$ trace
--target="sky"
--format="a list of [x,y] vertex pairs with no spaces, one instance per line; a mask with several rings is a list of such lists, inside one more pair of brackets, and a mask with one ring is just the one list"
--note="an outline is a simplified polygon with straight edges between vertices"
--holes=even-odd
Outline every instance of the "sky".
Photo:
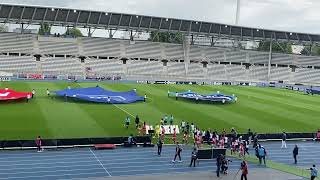
[[[188,19],[200,21],[205,21],[235,25],[237,0],[0,0],[0,3],[35,5],[72,8],[90,10],[94,10],[110,12],[131,13],[136,14]],[[238,25],[262,29],[263,28],[267,29],[309,33],[320,34],[320,0],[240,0],[240,16]]]

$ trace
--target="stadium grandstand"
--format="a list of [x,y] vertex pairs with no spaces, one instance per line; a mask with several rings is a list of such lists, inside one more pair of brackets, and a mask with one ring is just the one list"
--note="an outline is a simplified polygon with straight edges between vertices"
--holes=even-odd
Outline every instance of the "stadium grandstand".
[[[1,116],[0,137],[0,179],[103,179],[107,178],[124,179],[171,179],[175,180],[208,179],[242,179],[248,175],[250,179],[269,180],[302,180],[318,172],[320,145],[315,141],[320,141],[319,115],[320,85],[320,56],[311,55],[312,47],[320,44],[320,35],[260,28],[184,19],[68,8],[9,4],[0,3],[0,24],[19,26],[14,32],[0,32],[0,112]],[[181,34],[181,41],[162,42],[154,40],[158,33]],[[289,53],[285,49],[286,44],[310,47],[310,55]],[[39,33],[45,26],[65,29],[66,34]],[[89,32],[86,36],[76,36],[68,33],[78,27]],[[103,31],[106,37],[94,37],[95,30]],[[115,37],[116,32],[126,33],[126,38]],[[146,34],[147,38],[138,39],[136,34]],[[38,34],[29,26],[40,27]],[[260,50],[257,46],[266,44],[266,48]],[[273,51],[275,43],[281,51]]]
[[[215,47],[213,42],[217,39],[227,39],[237,41],[252,41],[267,40],[275,43],[279,42],[288,41],[295,43],[306,44],[318,43],[320,39],[319,35],[268,30],[189,20],[106,12],[102,12],[46,7],[38,7],[2,4],[0,10],[0,22],[7,23],[21,24],[22,29],[21,34],[13,33],[0,33],[0,44],[0,71],[9,72],[21,77],[31,74],[41,74],[45,77],[56,76],[57,78],[74,76],[78,79],[84,79],[96,76],[120,76],[124,79],[131,80],[156,80],[215,81],[281,81],[291,83],[320,83],[320,57],[297,55],[249,50],[238,48],[231,48]],[[43,36],[32,34],[26,34],[22,31],[27,24],[38,25],[42,23],[47,23],[54,26],[70,26],[84,27],[90,29],[109,29],[111,33],[110,37],[103,38],[91,37],[92,33],[89,30],[88,37],[68,38],[63,37]],[[133,41],[133,32],[128,40],[112,39],[112,31],[121,31],[119,30],[142,32],[158,31],[163,32],[180,32],[184,34],[183,44],[176,44],[145,41]],[[212,39],[211,46],[199,46],[194,43],[196,35]]]

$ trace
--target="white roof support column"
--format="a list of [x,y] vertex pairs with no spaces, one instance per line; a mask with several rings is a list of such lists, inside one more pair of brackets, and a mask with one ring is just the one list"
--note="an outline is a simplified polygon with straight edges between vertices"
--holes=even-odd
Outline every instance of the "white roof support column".
[[268,68],[268,73],[267,80],[270,81],[271,75],[271,67],[272,53],[273,40],[273,36],[271,33],[270,46],[269,53]]
[[188,66],[190,62],[190,35],[185,35],[184,37],[183,44],[184,55],[185,71],[185,75],[187,79],[188,73],[188,67],[190,66]]

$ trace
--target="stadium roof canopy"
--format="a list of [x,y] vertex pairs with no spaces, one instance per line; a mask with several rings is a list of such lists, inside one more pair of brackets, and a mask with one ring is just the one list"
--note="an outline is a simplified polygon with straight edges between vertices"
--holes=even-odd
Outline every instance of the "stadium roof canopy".
[[267,40],[272,38],[278,41],[291,41],[299,43],[320,43],[320,35],[301,33],[270,30],[236,26],[231,25],[207,22],[181,19],[149,16],[97,11],[61,8],[38,6],[15,5],[7,4],[0,4],[0,22],[5,23],[28,24],[37,25],[46,22],[55,26],[67,26],[88,27],[100,29],[111,29],[126,30],[149,31],[179,32],[202,36],[211,36],[230,39],[253,40]]

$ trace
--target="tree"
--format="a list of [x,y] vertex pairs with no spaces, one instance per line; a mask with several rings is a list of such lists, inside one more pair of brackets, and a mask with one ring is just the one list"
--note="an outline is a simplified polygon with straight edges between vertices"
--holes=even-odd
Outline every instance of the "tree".
[[0,32],[8,32],[8,27],[3,24],[1,24],[0,27]]
[[301,52],[302,55],[307,55],[320,56],[320,47],[315,45],[307,45],[309,46],[304,46],[303,50]]
[[51,33],[51,25],[50,25],[47,23],[42,23],[40,26],[38,33],[40,35],[50,35]]
[[151,32],[150,36],[150,40],[154,42],[160,42],[171,43],[182,44],[183,42],[183,37],[182,33],[177,33],[161,32]]
[[300,53],[302,54],[300,55],[312,55],[310,54],[311,50],[311,46],[304,46],[304,47]]
[[81,37],[84,35],[82,33],[78,28],[74,27],[70,29],[67,29],[66,33],[64,34],[67,35],[75,37]]
[[[273,42],[272,45],[272,51],[275,52],[280,52],[285,53],[292,54],[292,44],[287,42]],[[262,51],[269,51],[270,49],[270,41],[263,41],[265,42],[260,42],[258,47],[257,50]]]

